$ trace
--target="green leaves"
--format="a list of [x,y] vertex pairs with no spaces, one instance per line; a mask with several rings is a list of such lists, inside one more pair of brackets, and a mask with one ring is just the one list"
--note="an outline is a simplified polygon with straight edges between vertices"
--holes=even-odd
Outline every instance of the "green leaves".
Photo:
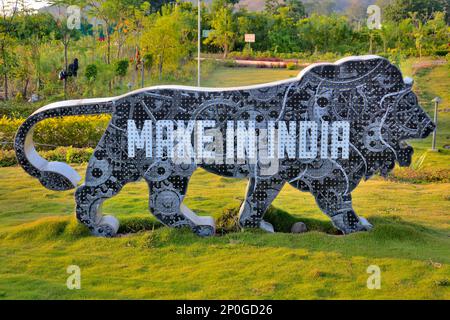
[[119,77],[125,77],[127,74],[129,65],[129,61],[127,59],[123,59],[123,60],[116,61],[115,66],[115,75]]

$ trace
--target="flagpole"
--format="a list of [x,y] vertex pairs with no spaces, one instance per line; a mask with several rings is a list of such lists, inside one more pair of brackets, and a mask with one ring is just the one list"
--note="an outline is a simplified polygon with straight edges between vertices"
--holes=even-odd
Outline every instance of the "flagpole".
[[198,68],[197,73],[198,71],[197,83],[198,87],[201,87],[201,43],[201,0],[198,0]]

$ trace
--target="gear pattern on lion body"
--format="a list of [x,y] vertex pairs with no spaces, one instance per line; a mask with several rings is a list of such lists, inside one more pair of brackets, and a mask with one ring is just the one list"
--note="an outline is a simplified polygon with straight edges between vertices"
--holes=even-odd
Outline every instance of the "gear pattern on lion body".
[[[64,178],[38,169],[27,159],[25,145],[29,132],[36,123],[46,118],[83,114],[112,113],[112,119],[89,164],[85,184],[78,188],[76,193],[77,217],[97,235],[114,236],[117,226],[105,226],[105,220],[98,212],[104,199],[114,196],[128,183],[145,179],[150,187],[150,210],[165,225],[176,227],[188,226],[201,235],[209,235],[214,232],[213,221],[196,216],[187,209],[180,209],[186,193],[190,177],[198,166],[221,176],[250,179],[247,195],[240,212],[240,222],[243,227],[262,227],[264,213],[286,183],[313,194],[321,210],[331,218],[335,226],[346,234],[372,228],[352,210],[351,193],[363,178],[367,179],[379,172],[384,175],[394,168],[396,162],[403,166],[411,164],[412,148],[403,146],[403,140],[425,137],[434,129],[430,119],[420,107],[410,85],[405,83],[399,70],[385,59],[378,57],[355,58],[346,59],[335,64],[321,64],[310,67],[296,79],[254,88],[212,90],[181,87],[160,87],[146,89],[120,97],[111,102],[94,103],[73,107],[47,108],[32,115],[19,130],[16,139],[16,149],[20,165],[31,175],[39,179],[45,187],[56,190],[69,188],[68,183]],[[150,159],[145,157],[145,150],[138,150],[134,158],[128,158],[127,134],[127,123],[128,119],[134,119],[137,128],[142,128],[146,120],[186,121],[191,120],[215,120],[221,133],[225,135],[225,122],[230,121],[255,121],[256,125],[270,121],[323,121],[330,122],[344,120],[350,122],[350,159],[279,160],[279,170],[270,177],[258,175],[259,165],[249,163],[229,165],[196,164],[181,166],[168,159]]]

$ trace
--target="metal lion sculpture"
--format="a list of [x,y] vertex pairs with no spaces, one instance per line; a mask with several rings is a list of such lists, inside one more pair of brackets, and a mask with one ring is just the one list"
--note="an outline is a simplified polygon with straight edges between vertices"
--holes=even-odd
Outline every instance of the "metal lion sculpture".
[[[169,227],[189,227],[200,236],[215,235],[215,224],[213,218],[197,216],[183,204],[190,178],[198,167],[217,175],[249,180],[246,198],[241,207],[239,221],[242,228],[261,228],[269,232],[274,232],[273,226],[263,220],[264,214],[286,183],[298,189],[312,194],[321,210],[330,217],[334,226],[345,234],[369,230],[373,227],[367,220],[357,215],[352,206],[352,192],[362,179],[368,179],[377,173],[385,176],[397,165],[410,166],[413,150],[404,140],[425,138],[436,129],[429,117],[419,105],[416,95],[412,92],[413,81],[402,77],[401,72],[386,59],[375,56],[363,56],[343,59],[334,64],[315,64],[302,71],[298,77],[288,80],[250,87],[212,89],[180,86],[161,86],[143,89],[114,98],[79,100],[56,103],[43,107],[30,116],[20,128],[15,139],[15,148],[18,161],[27,173],[39,180],[43,186],[51,190],[67,190],[75,188],[76,216],[95,236],[114,237],[119,229],[119,221],[112,216],[102,216],[100,209],[104,201],[118,194],[126,184],[144,179],[148,183],[150,210],[160,222]],[[80,176],[67,164],[47,161],[38,154],[33,144],[32,131],[36,124],[48,118],[99,114],[111,114],[112,118],[88,165],[85,181],[79,186]]]

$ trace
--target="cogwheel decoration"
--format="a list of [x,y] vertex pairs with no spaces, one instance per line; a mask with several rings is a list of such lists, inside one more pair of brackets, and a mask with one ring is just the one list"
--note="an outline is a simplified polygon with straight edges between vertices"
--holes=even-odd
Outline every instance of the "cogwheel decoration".
[[[239,223],[244,228],[260,228],[273,233],[273,227],[263,220],[264,214],[286,184],[313,195],[319,207],[344,234],[369,230],[373,227],[353,210],[352,193],[363,178],[367,179],[377,173],[385,175],[397,164],[404,166],[410,165],[413,150],[404,140],[426,138],[434,129],[434,124],[418,103],[411,81],[404,81],[401,72],[386,59],[374,56],[347,57],[335,63],[313,65],[304,70],[299,77],[279,82],[249,87],[227,89],[223,88],[212,89],[177,86],[163,86],[136,91],[116,98],[96,99],[60,102],[41,108],[26,120],[17,132],[15,146],[18,161],[25,171],[50,190],[67,190],[76,188],[75,197],[77,218],[97,236],[110,237],[115,236],[119,227],[117,219],[111,216],[102,216],[100,210],[103,202],[117,195],[127,183],[145,180],[149,186],[150,211],[164,225],[175,228],[187,227],[200,236],[211,236],[216,232],[213,218],[197,215],[183,204],[192,175],[197,168],[222,176],[249,180],[247,193],[241,207]],[[48,118],[98,114],[111,114],[112,118],[88,165],[85,182],[78,186],[81,179],[77,172],[66,164],[49,162],[39,156],[34,147],[32,133],[36,124]],[[198,146],[194,145],[191,163],[181,163],[169,157],[169,146],[162,147],[163,156],[151,157],[157,149],[156,142],[173,139],[169,129],[178,130],[180,123],[186,126],[193,121],[207,121],[215,124],[216,133],[225,136],[229,130],[228,124],[254,124],[256,138],[266,135],[288,149],[294,147],[295,155],[268,161],[258,157],[254,163],[249,158],[249,146],[244,160],[237,161],[235,146],[249,144],[249,135],[239,135],[232,131],[231,141],[235,145],[229,145],[227,138],[215,145],[209,140],[204,150],[211,153],[224,152],[217,158],[223,162],[205,162],[198,157]],[[348,138],[331,125],[338,122],[347,125]],[[279,132],[282,122],[301,124]],[[279,137],[272,137],[267,129],[272,121]],[[349,143],[348,153],[345,157],[343,148],[339,143],[345,140]],[[203,135],[195,128],[192,142]],[[301,131],[302,122],[311,126]],[[231,163],[227,162],[230,151]]]

